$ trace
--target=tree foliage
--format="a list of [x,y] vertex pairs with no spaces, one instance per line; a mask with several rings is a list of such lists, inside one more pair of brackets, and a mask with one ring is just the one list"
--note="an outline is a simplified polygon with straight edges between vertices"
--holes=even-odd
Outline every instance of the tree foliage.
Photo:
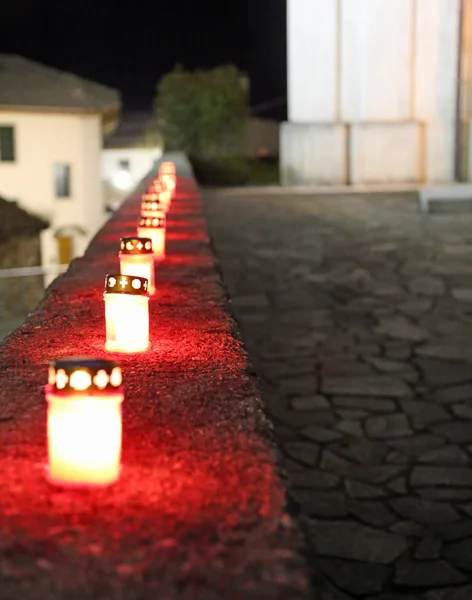
[[188,71],[179,66],[169,73],[162,77],[157,87],[156,108],[158,123],[164,137],[165,149],[170,150],[181,150],[192,156],[207,159],[218,158],[243,154],[244,130],[247,111],[247,79],[236,67],[229,65],[208,70]]

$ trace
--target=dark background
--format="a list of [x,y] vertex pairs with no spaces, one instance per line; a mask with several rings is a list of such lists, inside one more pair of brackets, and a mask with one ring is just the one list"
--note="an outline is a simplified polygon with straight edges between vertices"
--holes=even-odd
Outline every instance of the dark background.
[[110,86],[121,91],[125,110],[145,110],[151,108],[156,84],[160,77],[179,63],[188,68],[206,68],[226,63],[233,63],[248,74],[251,82],[251,105],[254,113],[283,120],[286,114],[286,0],[121,0],[0,0],[0,53],[14,53]]

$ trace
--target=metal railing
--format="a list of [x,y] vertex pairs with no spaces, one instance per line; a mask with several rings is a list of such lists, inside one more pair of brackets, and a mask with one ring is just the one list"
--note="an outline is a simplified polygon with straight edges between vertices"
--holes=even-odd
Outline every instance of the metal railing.
[[17,327],[21,325],[30,312],[34,309],[43,297],[46,287],[59,275],[67,269],[69,265],[49,265],[4,269],[0,269],[0,340]]

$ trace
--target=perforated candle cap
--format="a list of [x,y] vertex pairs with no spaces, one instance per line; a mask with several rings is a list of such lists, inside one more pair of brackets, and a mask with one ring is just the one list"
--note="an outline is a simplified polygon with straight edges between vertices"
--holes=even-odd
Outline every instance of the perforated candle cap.
[[89,392],[117,391],[122,385],[122,373],[121,368],[118,362],[101,358],[89,357],[67,357],[52,361],[49,366],[48,387],[49,392],[56,392],[70,394]]
[[148,296],[148,279],[136,276],[119,274],[106,275],[105,282],[105,293],[122,294]]
[[120,249],[123,254],[130,254],[134,255],[139,254],[153,254],[152,244],[152,240],[150,238],[142,237],[126,237],[120,239]]
[[159,179],[155,179],[149,188],[149,193],[157,193],[164,190],[162,183]]
[[159,169],[159,173],[170,173],[175,174],[176,170],[174,163],[170,162],[163,162],[160,167]]
[[143,228],[165,228],[166,224],[166,220],[165,217],[141,217],[138,227]]
[[146,211],[157,211],[159,210],[164,211],[165,209],[164,205],[160,201],[159,199],[150,200],[146,200],[144,198],[141,202],[141,212]]

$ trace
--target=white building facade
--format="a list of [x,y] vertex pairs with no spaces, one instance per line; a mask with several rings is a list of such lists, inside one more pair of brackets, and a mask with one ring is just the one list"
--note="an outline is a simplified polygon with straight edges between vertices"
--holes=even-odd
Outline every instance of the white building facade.
[[288,121],[280,126],[281,181],[285,184],[345,184],[450,182],[455,180],[472,181],[472,0],[287,0],[288,96]]
[[101,175],[105,189],[105,197],[107,205],[113,208],[120,204],[130,191],[135,188],[146,175],[151,171],[153,167],[163,154],[161,148],[142,148],[124,147],[122,148],[106,148],[102,151],[101,158]]
[[[41,233],[42,266],[68,264],[72,258],[82,255],[93,237],[107,217],[104,204],[101,177],[101,156],[104,132],[114,127],[119,115],[120,104],[118,94],[113,90],[12,55],[0,56],[0,117],[0,195],[9,200],[14,200],[25,210],[40,217],[49,223],[50,227]],[[22,85],[28,90],[26,95],[22,93]]]

